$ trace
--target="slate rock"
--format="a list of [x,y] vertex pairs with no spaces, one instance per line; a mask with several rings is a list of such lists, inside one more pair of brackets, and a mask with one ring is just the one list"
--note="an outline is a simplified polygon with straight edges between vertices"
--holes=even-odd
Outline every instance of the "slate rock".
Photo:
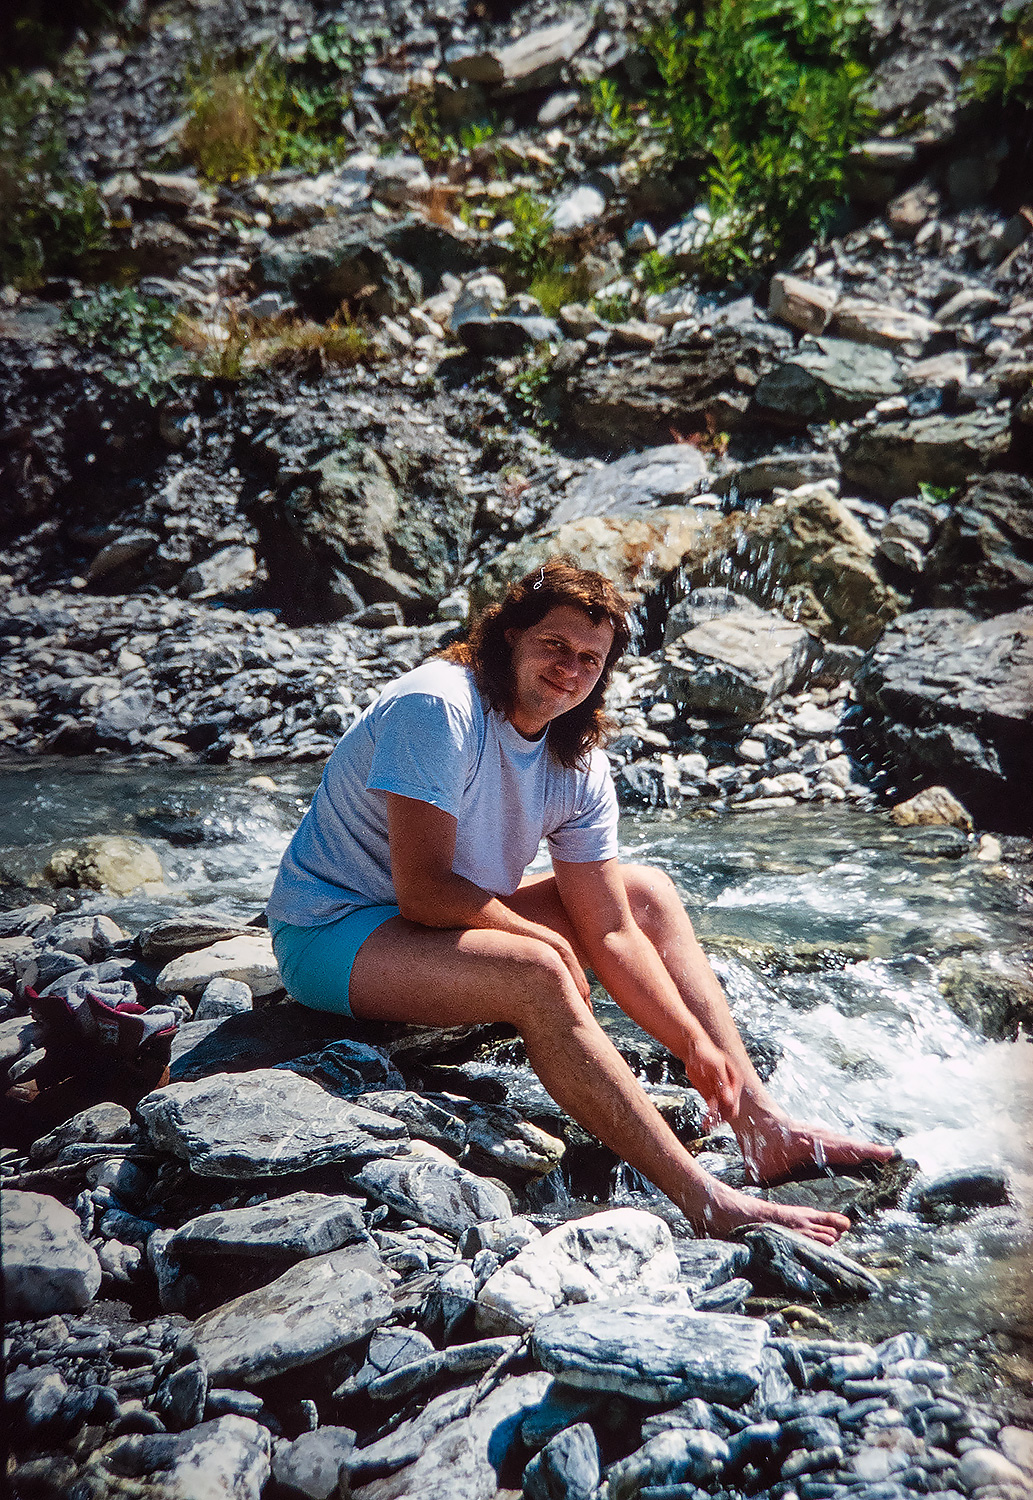
[[367,1237],[359,1201],[344,1196],[299,1192],[251,1206],[213,1212],[194,1217],[175,1230],[165,1246],[173,1257],[230,1255],[269,1260],[303,1258],[324,1254]]
[[707,1486],[717,1478],[730,1457],[728,1445],[716,1434],[707,1430],[679,1429],[650,1438],[639,1450],[612,1466],[608,1473],[604,1494],[607,1500],[631,1500],[644,1488],[689,1484]]
[[[316,1081],[330,1092],[342,1097],[364,1095],[372,1091],[404,1089],[404,1080],[385,1051],[359,1041],[342,1038],[315,1052],[306,1054],[278,1065],[283,1068]],[[371,1101],[367,1107],[377,1108]]]
[[512,1217],[511,1200],[501,1187],[467,1171],[430,1146],[419,1143],[408,1154],[368,1161],[359,1171],[349,1172],[349,1179],[372,1198],[396,1208],[405,1216],[457,1238],[465,1231],[484,1220]]
[[462,1421],[469,1411],[473,1388],[469,1385],[446,1391],[428,1401],[416,1414],[385,1435],[356,1450],[349,1464],[349,1476],[353,1497],[372,1480],[404,1470],[419,1458],[435,1435],[455,1421]]
[[598,1444],[592,1427],[586,1423],[577,1423],[553,1437],[526,1467],[523,1478],[523,1491],[528,1500],[593,1500],[600,1480],[600,1461]]
[[364,294],[366,307],[376,316],[391,316],[421,300],[422,288],[418,273],[386,248],[383,224],[369,215],[345,215],[269,243],[258,257],[258,270],[265,287],[291,297],[312,316],[323,321],[335,315],[342,301]]
[[367,1246],[353,1246],[299,1262],[267,1286],[244,1294],[199,1317],[188,1334],[211,1382],[238,1382],[247,1386],[312,1362],[358,1341],[386,1319],[391,1309],[388,1274],[376,1252]]
[[87,1496],[119,1496],[131,1493],[135,1500],[170,1500],[178,1496],[210,1500],[259,1500],[270,1473],[270,1439],[268,1429],[247,1417],[228,1415],[202,1424],[180,1434],[136,1434],[117,1438],[90,1456],[81,1473],[80,1485]]
[[341,1033],[339,1018],[307,1009],[292,1001],[221,1019],[189,1022],[182,1026],[173,1041],[170,1077],[173,1082],[191,1082],[224,1072],[231,1073],[274,1066],[323,1047]]
[[1011,444],[1010,419],[1007,413],[981,410],[954,416],[936,415],[905,421],[884,422],[861,430],[849,439],[843,458],[844,480],[858,486],[862,492],[888,501],[917,493],[920,483],[942,488],[960,485],[997,463],[1008,452]]
[[747,1401],[759,1385],[762,1374],[762,1356],[768,1336],[767,1325],[719,1314],[705,1314],[624,1302],[563,1308],[540,1319],[533,1332],[532,1347],[541,1365],[565,1383],[581,1388],[622,1393],[644,1401],[675,1402],[691,1396],[736,1407]]
[[212,981],[217,979],[236,980],[247,984],[254,996],[265,996],[283,989],[283,981],[272,950],[270,933],[252,930],[251,934],[222,940],[198,951],[193,951],[171,961],[162,968],[155,981],[157,988],[166,994],[200,995]]
[[466,316],[457,329],[460,340],[471,353],[482,356],[510,356],[541,343],[563,340],[563,334],[559,326],[553,319],[542,316],[501,313],[497,315]]
[[823,452],[776,452],[761,458],[740,464],[715,481],[713,487],[715,493],[723,495],[735,492],[742,496],[753,497],[768,494],[776,488],[795,489],[802,485],[837,479],[839,472],[839,463],[835,454]]
[[670,700],[688,712],[728,714],[743,722],[757,721],[770,703],[802,683],[816,654],[815,640],[805,628],[774,613],[746,605],[693,627],[664,647],[664,679]]
[[438,1096],[433,1100],[414,1092],[400,1089],[372,1089],[364,1094],[363,1101],[367,1107],[396,1118],[405,1125],[413,1139],[423,1140],[455,1156],[459,1156],[465,1148],[467,1135],[466,1122],[444,1105],[445,1096]]
[[737,1279],[737,1273],[745,1269],[751,1259],[746,1246],[711,1239],[697,1240],[678,1239],[674,1245],[679,1267],[679,1281],[685,1288],[692,1303],[705,1294]]
[[137,938],[137,944],[142,957],[149,962],[162,966],[183,955],[235,937],[253,935],[255,929],[233,923],[222,917],[198,913],[185,916],[162,919],[140,932]]
[[558,66],[574,57],[591,33],[594,24],[590,18],[574,15],[552,25],[533,29],[503,46],[483,49],[467,44],[457,44],[445,52],[445,65],[454,78],[467,82],[507,86],[510,91],[546,86],[554,80],[553,73]]
[[751,1248],[750,1279],[770,1278],[786,1290],[814,1294],[824,1301],[838,1302],[871,1295],[882,1287],[879,1279],[836,1247],[823,1245],[810,1237],[781,1226],[747,1226],[740,1235]]
[[101,1268],[95,1252],[84,1240],[78,1215],[49,1195],[11,1189],[0,1195],[0,1213],[2,1220],[4,1309],[10,1318],[42,1318],[54,1313],[76,1311],[88,1306],[100,1288]]
[[123,1106],[110,1102],[103,1102],[81,1111],[45,1135],[37,1138],[29,1148],[29,1160],[35,1166],[54,1159],[67,1146],[77,1144],[120,1142],[131,1138],[132,1116]]
[[355,1432],[347,1427],[328,1425],[311,1432],[303,1433],[292,1442],[276,1444],[272,1462],[272,1476],[287,1494],[306,1497],[310,1500],[333,1500],[342,1492],[341,1479],[347,1483],[347,1465],[355,1443]]
[[589,472],[571,486],[549,517],[549,525],[556,526],[592,515],[626,515],[640,509],[650,509],[659,505],[683,503],[707,488],[709,480],[707,461],[703,454],[690,444],[668,444],[631,454]]
[[993,615],[1033,604],[1033,482],[1020,474],[990,474],[972,484],[951,508],[925,559],[924,582],[931,592],[930,603],[960,604],[978,614]]
[[879,401],[899,394],[902,388],[901,370],[893,355],[883,350],[862,348],[845,340],[822,337],[804,342],[792,356],[759,379],[753,396],[759,414],[792,426],[804,426],[814,422],[848,419],[864,414]]
[[908,1207],[930,1218],[958,1217],[985,1207],[999,1206],[1010,1202],[1008,1175],[999,1168],[988,1166],[959,1168],[941,1175],[930,1181],[920,1181],[915,1184],[908,1201]]
[[220,977],[210,981],[202,993],[194,1013],[194,1021],[220,1020],[230,1015],[250,1012],[253,1008],[253,998],[250,986],[241,980]]
[[154,1397],[154,1409],[169,1430],[181,1431],[198,1425],[204,1416],[208,1392],[207,1372],[199,1361],[191,1361],[172,1372],[159,1386]]
[[604,1302],[627,1296],[685,1306],[687,1298],[678,1286],[679,1266],[669,1228],[662,1219],[639,1210],[625,1208],[607,1211],[561,1225],[531,1244],[489,1277],[478,1295],[477,1326],[481,1332],[512,1333],[532,1328],[539,1318],[568,1302]]
[[137,1108],[154,1145],[187,1161],[197,1175],[242,1178],[286,1175],[329,1163],[383,1156],[402,1147],[407,1135],[401,1123],[329,1094],[314,1081],[280,1069],[260,1069],[244,1075],[221,1074],[195,1083],[174,1083],[145,1096]]

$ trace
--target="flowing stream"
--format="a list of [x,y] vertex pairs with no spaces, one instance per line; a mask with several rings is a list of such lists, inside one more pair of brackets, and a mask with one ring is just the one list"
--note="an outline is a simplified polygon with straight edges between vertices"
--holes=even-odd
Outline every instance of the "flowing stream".
[[[884,1274],[885,1293],[865,1304],[820,1313],[845,1334],[876,1339],[906,1326],[924,1331],[972,1391],[987,1394],[998,1380],[1020,1384],[1032,1376],[1028,1230],[1033,1204],[1033,1051],[1028,1040],[990,1040],[960,1019],[942,997],[940,966],[960,957],[992,972],[1001,955],[1030,939],[1030,908],[1016,879],[973,858],[975,846],[951,829],[897,829],[884,813],[801,808],[788,812],[715,817],[664,812],[630,815],[622,823],[623,857],[659,865],[675,877],[743,1028],[767,1060],[772,1091],[791,1111],[882,1140],[894,1140],[930,1179],[956,1168],[994,1167],[1008,1172],[1013,1204],[937,1225],[900,1206],[884,1209],[861,1223],[848,1248]],[[97,832],[142,836],[158,851],[168,879],[165,892],[127,897],[75,893],[82,910],[109,914],[132,932],[177,910],[198,906],[247,920],[261,909],[280,855],[317,782],[317,767],[286,764],[269,770],[270,784],[248,784],[249,770],[234,768],[156,768],[57,760],[5,766],[0,773],[0,869],[7,883],[33,886],[51,848]],[[647,1185],[625,1170],[615,1179],[615,1198],[673,1212]],[[833,1203],[828,1182],[779,1190],[789,1198]],[[603,998],[598,1013],[627,1038],[634,1028]]]

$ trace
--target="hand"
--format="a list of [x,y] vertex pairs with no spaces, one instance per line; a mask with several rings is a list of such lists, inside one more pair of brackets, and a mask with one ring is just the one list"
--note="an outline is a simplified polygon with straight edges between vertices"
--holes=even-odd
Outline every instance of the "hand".
[[695,1042],[692,1056],[686,1060],[687,1071],[707,1104],[710,1119],[728,1119],[736,1115],[743,1087],[743,1078],[735,1064],[707,1037],[703,1036]]
[[569,942],[560,934],[549,928],[540,927],[541,936],[559,955],[568,969],[582,999],[590,1011],[593,1011],[589,984],[584,969]]

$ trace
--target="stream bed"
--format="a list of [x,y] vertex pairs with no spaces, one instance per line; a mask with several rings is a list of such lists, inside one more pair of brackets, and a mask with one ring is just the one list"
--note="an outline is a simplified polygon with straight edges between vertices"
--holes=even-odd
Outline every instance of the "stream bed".
[[[865,1303],[798,1315],[841,1336],[876,1340],[906,1327],[925,1333],[938,1357],[950,1364],[957,1387],[1021,1411],[1033,1370],[1029,1227],[1033,1216],[1033,1052],[1024,1034],[989,1035],[967,1023],[944,998],[944,974],[995,972],[1030,943],[1031,907],[1020,864],[979,861],[976,840],[946,828],[897,828],[885,812],[801,809],[713,817],[664,810],[626,815],[621,824],[623,858],[660,865],[673,876],[728,993],[734,1012],[778,1099],[795,1113],[895,1144],[928,1181],[953,1170],[983,1168],[1006,1173],[1011,1203],[937,1221],[898,1204],[864,1216],[843,1248],[879,1273],[885,1292]],[[123,898],[89,892],[57,893],[58,904],[111,916],[130,932],[191,907],[249,920],[261,910],[279,857],[318,780],[318,767],[292,764],[267,768],[262,779],[243,768],[157,768],[67,760],[6,765],[0,772],[0,874],[39,900],[38,874],[53,848],[101,832],[142,837],[159,853],[167,889]],[[677,1231],[678,1211],[631,1172],[615,1176],[612,1200],[659,1211]],[[559,1182],[543,1188],[541,1211],[558,1219],[585,1209]],[[825,1181],[776,1190],[792,1201],[836,1202],[837,1183]],[[635,1028],[601,995],[596,1010],[632,1053]]]

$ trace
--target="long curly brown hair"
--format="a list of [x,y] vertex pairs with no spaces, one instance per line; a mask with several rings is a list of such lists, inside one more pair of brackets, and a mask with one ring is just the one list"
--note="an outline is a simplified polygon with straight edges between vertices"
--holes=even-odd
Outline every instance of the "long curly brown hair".
[[570,606],[584,612],[595,626],[608,619],[615,633],[601,675],[590,695],[578,706],[550,721],[547,733],[550,750],[565,767],[583,766],[591,750],[604,742],[609,726],[603,702],[613,669],[630,641],[629,603],[608,579],[598,572],[578,568],[568,559],[557,557],[510,586],[502,601],[486,608],[473,623],[468,638],[445,649],[444,658],[471,668],[479,691],[493,709],[507,716],[512,706],[511,648],[506,640],[506,631],[534,627],[556,606]]

